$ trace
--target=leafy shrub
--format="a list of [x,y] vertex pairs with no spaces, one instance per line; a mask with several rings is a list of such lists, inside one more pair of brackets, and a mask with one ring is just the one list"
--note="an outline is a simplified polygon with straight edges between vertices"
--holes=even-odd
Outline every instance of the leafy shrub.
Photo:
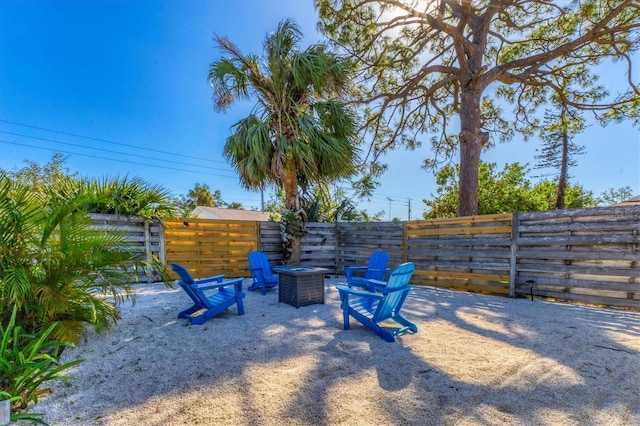
[[[63,341],[77,342],[84,329],[82,323],[88,323],[99,331],[107,328],[120,317],[117,304],[133,298],[132,280],[138,271],[145,271],[153,266],[169,282],[163,267],[156,259],[149,260],[126,240],[124,235],[94,228],[85,207],[92,202],[103,202],[96,194],[83,191],[69,179],[60,178],[55,186],[34,192],[27,186],[0,174],[0,239],[3,243],[0,247],[0,321],[7,323],[13,307],[17,305],[17,320],[28,333],[34,333],[56,323],[52,338]],[[113,302],[106,299],[104,295],[109,295]]]
[[61,349],[71,345],[70,343],[51,340],[50,336],[57,324],[52,324],[46,329],[36,334],[29,334],[20,325],[16,325],[17,306],[14,306],[11,317],[6,327],[0,323],[0,400],[9,400],[11,409],[11,421],[25,420],[40,424],[47,424],[41,420],[42,414],[32,413],[22,413],[31,402],[37,403],[39,394],[46,392],[39,387],[46,382],[65,378],[59,373],[81,362],[81,359],[64,364],[59,363],[59,354]]

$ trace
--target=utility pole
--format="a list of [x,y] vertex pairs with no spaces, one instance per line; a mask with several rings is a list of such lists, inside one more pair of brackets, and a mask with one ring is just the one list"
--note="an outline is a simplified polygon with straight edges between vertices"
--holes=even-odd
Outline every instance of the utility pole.
[[411,218],[411,200],[409,197],[408,202],[408,219],[410,222]]
[[391,203],[393,200],[389,197],[387,197],[388,201],[389,201],[389,205],[388,220],[390,223],[391,219]]
[[265,208],[264,199],[264,187],[261,187],[261,210],[263,213]]

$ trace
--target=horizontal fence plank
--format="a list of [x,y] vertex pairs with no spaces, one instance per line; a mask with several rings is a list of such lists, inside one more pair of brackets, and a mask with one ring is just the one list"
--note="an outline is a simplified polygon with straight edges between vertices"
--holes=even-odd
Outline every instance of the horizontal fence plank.
[[634,298],[613,297],[601,295],[590,295],[562,292],[539,290],[535,290],[534,295],[539,296],[554,298],[562,300],[610,306],[640,308],[640,299]]
[[448,236],[457,235],[475,235],[511,233],[511,226],[492,226],[490,227],[478,227],[440,228],[416,230],[411,232],[407,231],[407,236],[413,238],[423,236],[433,236],[444,235]]

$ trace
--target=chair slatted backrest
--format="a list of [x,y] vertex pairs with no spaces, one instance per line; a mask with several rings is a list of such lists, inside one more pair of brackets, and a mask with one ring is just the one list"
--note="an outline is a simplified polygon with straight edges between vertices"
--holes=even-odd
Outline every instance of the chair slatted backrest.
[[400,265],[391,272],[385,291],[388,292],[383,300],[379,304],[373,319],[379,321],[389,318],[397,313],[400,309],[409,291],[395,291],[409,286],[409,282],[413,274],[415,267],[413,263],[409,262]]
[[370,256],[368,265],[364,277],[365,279],[369,279],[384,280],[386,270],[386,266],[389,258],[388,254],[384,251],[376,251]]
[[267,280],[273,277],[271,270],[271,266],[269,265],[268,258],[266,254],[260,251],[253,251],[248,254],[248,258],[251,268],[261,268],[263,276]]
[[211,308],[211,304],[209,300],[203,292],[194,286],[195,281],[192,276],[187,269],[180,265],[176,263],[171,263],[171,268],[180,278],[179,284],[192,300],[195,304],[202,307]]

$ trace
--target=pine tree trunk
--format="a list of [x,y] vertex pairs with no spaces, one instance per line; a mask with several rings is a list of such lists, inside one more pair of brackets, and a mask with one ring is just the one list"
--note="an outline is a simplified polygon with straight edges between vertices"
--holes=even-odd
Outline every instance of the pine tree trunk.
[[555,205],[555,209],[565,209],[565,195],[567,184],[568,153],[568,145],[569,141],[566,129],[565,129],[562,136],[562,159],[558,185],[556,201]]
[[462,90],[461,99],[461,107],[460,118],[461,122],[460,145],[460,165],[459,188],[458,216],[468,216],[477,215],[478,211],[478,193],[479,171],[480,156],[482,148],[488,141],[488,134],[481,131],[480,103],[481,97],[481,91],[466,88]]

